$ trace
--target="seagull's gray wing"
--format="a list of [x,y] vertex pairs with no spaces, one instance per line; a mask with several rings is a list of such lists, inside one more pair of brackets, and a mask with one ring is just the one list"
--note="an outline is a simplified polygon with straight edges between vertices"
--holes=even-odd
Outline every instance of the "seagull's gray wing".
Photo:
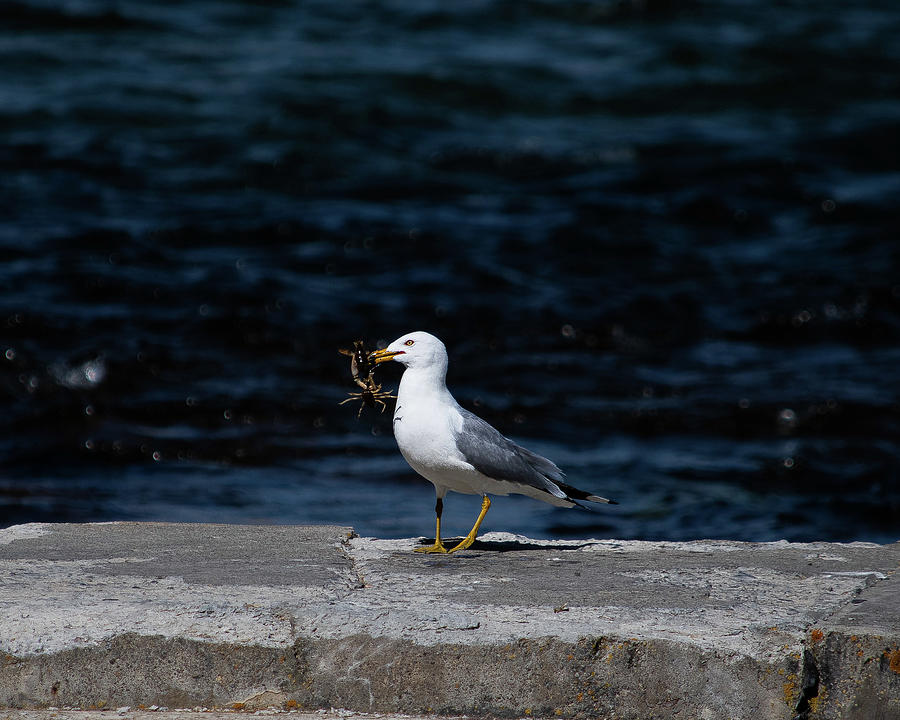
[[593,502],[616,504],[616,502],[584,491],[567,484],[562,470],[550,460],[514,443],[476,415],[460,407],[459,411],[463,418],[462,430],[456,437],[457,446],[467,461],[479,472],[491,478],[524,484],[546,492],[555,497],[586,508],[591,507],[578,502],[585,500]]
[[564,476],[561,470],[551,461],[515,444],[478,416],[462,408],[458,408],[463,420],[462,428],[456,439],[457,445],[465,458],[477,471],[490,478],[524,484],[544,491],[560,499],[569,499],[564,491],[560,489],[559,484]]

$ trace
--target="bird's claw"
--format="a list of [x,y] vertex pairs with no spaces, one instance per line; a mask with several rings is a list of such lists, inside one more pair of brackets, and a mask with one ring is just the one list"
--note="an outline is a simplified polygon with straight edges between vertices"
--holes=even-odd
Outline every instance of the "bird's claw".
[[418,547],[414,549],[414,552],[433,554],[434,553],[441,554],[445,554],[451,551],[446,548],[440,541],[438,541],[432,545],[428,546]]
[[465,538],[458,544],[454,547],[445,552],[452,553],[461,550],[465,550],[471,547],[475,540],[475,535],[470,535]]

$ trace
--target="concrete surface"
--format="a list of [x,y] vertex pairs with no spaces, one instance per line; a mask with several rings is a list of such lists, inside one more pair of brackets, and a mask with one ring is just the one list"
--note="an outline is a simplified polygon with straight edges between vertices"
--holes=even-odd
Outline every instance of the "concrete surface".
[[143,709],[125,706],[107,710],[74,710],[54,707],[43,710],[0,710],[0,720],[250,720],[258,716],[279,716],[281,720],[439,720],[453,720],[453,716],[385,714],[369,713],[339,709],[320,710],[313,712],[267,708],[255,711],[233,710],[212,710],[208,708],[184,709]]
[[440,713],[513,717],[678,718],[900,718],[900,596],[896,589],[900,545],[701,542],[536,541],[501,533],[488,533],[468,551],[447,557],[411,553],[418,541],[354,538],[349,528],[107,523],[82,525],[32,524],[0,530],[0,708],[32,708],[185,708],[310,710],[335,707],[375,713]]

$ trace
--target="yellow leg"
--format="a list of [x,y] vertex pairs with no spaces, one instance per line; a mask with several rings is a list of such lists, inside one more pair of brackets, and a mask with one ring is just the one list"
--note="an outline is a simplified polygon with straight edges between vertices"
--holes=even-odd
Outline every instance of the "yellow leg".
[[452,553],[458,550],[463,550],[469,548],[474,542],[481,524],[491,504],[490,500],[486,494],[483,498],[481,511],[472,529],[469,533],[458,545],[446,552]]
[[446,553],[448,552],[441,540],[440,531],[442,510],[443,506],[442,498],[437,498],[435,509],[436,515],[436,534],[435,543],[430,546],[421,547],[413,549],[415,552],[430,553]]

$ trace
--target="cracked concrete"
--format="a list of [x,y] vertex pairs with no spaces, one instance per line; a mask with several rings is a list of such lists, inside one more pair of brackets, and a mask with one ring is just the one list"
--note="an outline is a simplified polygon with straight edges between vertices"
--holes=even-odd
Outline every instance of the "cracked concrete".
[[468,551],[450,556],[425,556],[411,552],[418,541],[355,538],[349,528],[108,523],[81,525],[24,525],[0,531],[0,706],[8,708],[158,706],[342,708],[372,712],[623,718],[900,718],[900,610],[895,598],[900,545],[811,543],[540,541],[499,533],[487,534]]

